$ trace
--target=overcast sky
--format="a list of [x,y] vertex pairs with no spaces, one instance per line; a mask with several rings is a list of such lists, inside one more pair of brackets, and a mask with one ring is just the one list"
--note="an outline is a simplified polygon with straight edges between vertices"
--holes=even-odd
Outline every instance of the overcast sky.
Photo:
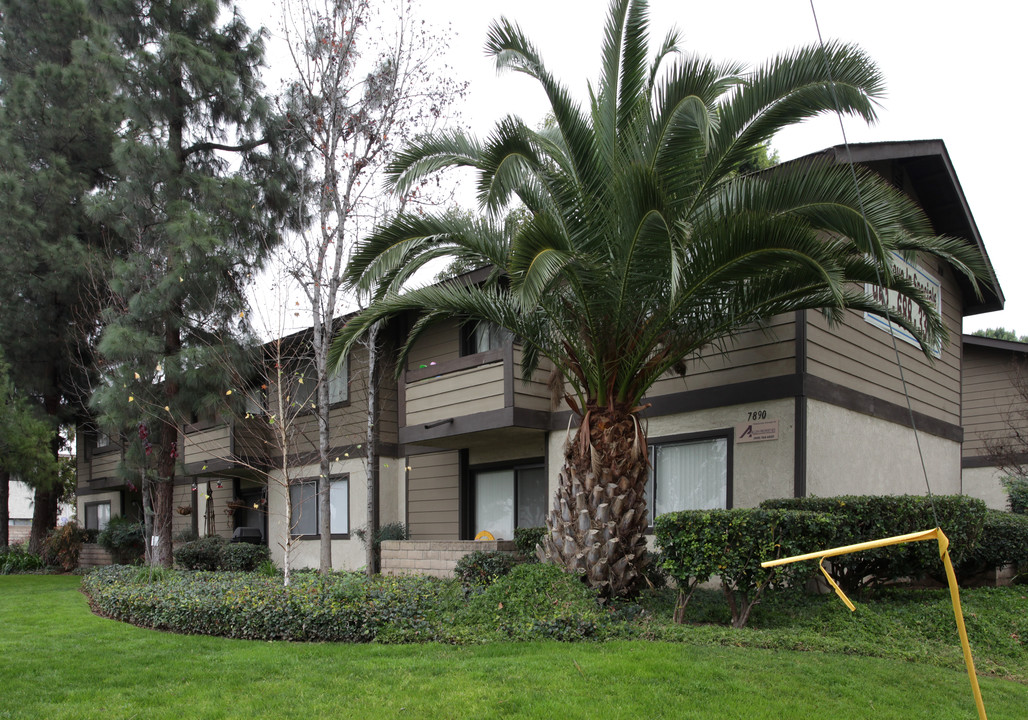
[[[845,120],[849,142],[943,139],[1007,299],[1005,311],[966,318],[965,332],[1000,325],[1028,335],[1028,283],[1024,277],[1028,255],[1020,211],[1026,203],[1022,166],[1027,152],[1022,134],[1028,109],[1023,78],[1028,9],[1021,2],[954,2],[950,0],[865,0],[861,2],[814,1],[823,38],[858,43],[879,63],[887,82],[887,96],[880,111],[878,124],[870,128],[855,120]],[[416,12],[434,25],[452,28],[454,35],[446,62],[471,85],[462,112],[464,124],[484,136],[496,120],[509,113],[519,114],[531,125],[542,119],[547,104],[532,81],[510,73],[498,77],[482,50],[490,20],[503,15],[519,23],[536,45],[549,69],[584,102],[587,81],[596,81],[606,2],[601,0],[411,0]],[[686,52],[756,64],[780,51],[818,42],[809,0],[733,0],[723,3],[651,0],[651,33],[658,42],[674,24],[684,33]],[[783,161],[843,142],[837,117],[831,116],[799,126],[778,137],[773,144]],[[265,22],[274,36],[278,11],[256,12],[262,4],[242,3],[252,23]],[[288,60],[273,58],[269,86]]]

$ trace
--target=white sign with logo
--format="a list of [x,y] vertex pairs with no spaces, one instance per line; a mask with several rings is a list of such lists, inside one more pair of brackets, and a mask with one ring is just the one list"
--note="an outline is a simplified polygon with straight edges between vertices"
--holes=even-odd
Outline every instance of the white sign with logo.
[[[927,317],[920,307],[909,299],[893,291],[871,284],[865,284],[865,292],[879,302],[887,306],[895,317],[901,317],[923,332],[927,326]],[[934,306],[937,313],[941,314],[941,283],[934,277],[916,265],[908,262],[898,253],[893,253],[890,259],[893,272],[916,285]],[[910,332],[878,315],[865,312],[864,319],[873,325],[916,347],[920,347],[918,342]],[[936,358],[941,357],[941,347],[938,343],[931,351]]]
[[736,424],[735,429],[735,439],[737,443],[742,443],[768,441],[777,440],[779,436],[779,421],[776,419],[756,422],[749,422]]

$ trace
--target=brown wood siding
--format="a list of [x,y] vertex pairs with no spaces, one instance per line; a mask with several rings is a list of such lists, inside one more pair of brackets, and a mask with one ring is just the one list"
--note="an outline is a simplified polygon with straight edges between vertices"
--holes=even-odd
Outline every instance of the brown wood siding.
[[[192,514],[186,515],[182,515],[177,512],[179,507],[192,507],[194,491],[191,484],[175,484],[173,491],[173,501],[172,528],[173,536],[177,536],[184,531],[192,531]],[[201,513],[204,506],[202,502],[200,506]]]
[[379,426],[379,442],[394,445],[398,443],[398,386],[395,374],[395,364],[392,359],[385,359],[380,370],[379,400],[378,404],[379,412],[378,422]]
[[227,460],[231,458],[232,450],[230,440],[230,426],[227,422],[206,429],[186,431],[184,435],[184,450],[182,459],[185,464],[204,462],[211,460]]
[[436,324],[425,331],[412,348],[408,358],[407,369],[416,369],[433,361],[439,363],[460,358],[460,326],[456,319]]
[[538,368],[534,371],[529,382],[523,382],[521,375],[521,360],[523,352],[521,346],[515,345],[513,349],[513,384],[514,406],[533,410],[550,411],[552,403],[549,387],[549,381],[552,365],[548,358],[541,358]]
[[[832,328],[820,313],[810,312],[808,316],[808,373],[837,384],[906,407],[906,401],[890,334],[866,321],[862,313],[847,312],[842,323]],[[924,266],[940,281],[942,289],[942,314],[951,339],[942,349],[942,356],[930,364],[920,349],[901,340],[896,341],[902,360],[904,374],[913,410],[955,425],[960,424],[960,367],[962,315],[960,292],[949,269],[940,271],[937,261]]]
[[107,452],[99,453],[94,451],[91,466],[91,475],[89,476],[91,480],[106,478],[116,477],[122,459],[122,455],[120,451],[115,449]]
[[482,365],[411,383],[406,386],[406,425],[415,425],[497,409],[504,408],[504,368],[502,361]]
[[446,452],[409,456],[408,487],[407,502],[409,531],[412,540],[454,540],[459,538],[459,466],[458,451]]
[[707,347],[687,359],[685,378],[670,374],[659,381],[646,393],[648,397],[733,384],[763,378],[792,374],[796,372],[795,353],[795,314],[788,314],[773,317],[765,327],[750,327],[739,333],[723,350]]
[[1026,404],[1017,389],[1017,375],[1012,352],[964,345],[964,368],[962,385],[964,440],[962,456],[966,458],[987,455],[986,448],[987,440],[1011,436],[1015,430],[1028,434],[1028,420],[1023,415]]

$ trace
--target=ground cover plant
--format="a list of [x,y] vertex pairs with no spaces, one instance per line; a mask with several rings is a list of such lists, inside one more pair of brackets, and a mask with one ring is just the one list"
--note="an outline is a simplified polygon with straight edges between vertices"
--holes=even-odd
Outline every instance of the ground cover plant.
[[[795,616],[780,616],[777,626],[766,626],[772,599],[755,610],[749,628],[741,630],[705,625],[666,626],[675,633],[674,642],[620,640],[585,646],[550,641],[493,643],[459,646],[440,644],[403,645],[260,642],[154,632],[92,615],[76,578],[65,576],[0,577],[0,718],[77,718],[305,718],[325,716],[326,708],[362,718],[510,717],[596,718],[601,697],[604,718],[760,719],[819,716],[839,720],[874,717],[895,720],[914,717],[971,718],[975,711],[958,660],[952,667],[848,654],[828,647],[825,652],[794,652],[788,648],[816,642],[820,626],[826,639],[847,621],[869,609],[862,604],[854,617],[830,598],[814,606],[797,605]],[[1021,683],[988,676],[981,681],[990,719],[1021,718],[1028,701],[1028,672],[1021,665]],[[1010,617],[1005,604],[1026,601],[1008,590],[967,592],[965,600],[970,615],[998,605],[1001,617]],[[724,612],[724,602],[700,589],[689,608],[696,620],[706,612]],[[989,652],[982,646],[981,626],[971,622],[972,640],[979,658]],[[893,643],[864,638],[864,646],[886,652]],[[675,593],[651,597],[670,613]],[[847,631],[848,642],[856,643],[870,625]],[[939,648],[929,636],[925,657]]]

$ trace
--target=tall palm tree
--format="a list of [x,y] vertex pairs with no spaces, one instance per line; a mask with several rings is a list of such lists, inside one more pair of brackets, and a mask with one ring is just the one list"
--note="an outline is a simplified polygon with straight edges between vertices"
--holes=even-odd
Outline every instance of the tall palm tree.
[[[609,594],[629,594],[640,581],[645,563],[647,443],[638,415],[644,393],[665,373],[683,371],[683,359],[702,347],[722,342],[744,327],[780,313],[816,307],[837,322],[847,308],[885,314],[886,310],[863,291],[865,283],[881,284],[912,299],[928,316],[927,327],[911,327],[895,316],[928,349],[946,334],[940,317],[918,288],[890,270],[890,252],[940,256],[973,280],[981,269],[974,252],[959,240],[933,236],[927,219],[912,201],[870,172],[857,171],[813,159],[749,175],[738,171],[779,129],[836,108],[871,122],[883,87],[879,70],[859,48],[839,44],[795,50],[754,69],[679,54],[679,34],[670,31],[654,57],[647,60],[648,28],[646,0],[612,0],[602,48],[601,76],[584,110],[546,69],[538,53],[516,25],[503,18],[491,26],[486,49],[499,66],[535,77],[550,100],[553,121],[536,131],[514,116],[502,120],[484,143],[456,131],[426,138],[405,149],[391,166],[391,185],[403,192],[439,169],[464,166],[477,171],[481,218],[456,215],[400,216],[361,244],[348,271],[351,284],[376,294],[373,304],[344,328],[333,344],[336,359],[376,321],[405,312],[417,316],[401,351],[399,368],[418,336],[434,323],[455,317],[494,323],[512,331],[524,347],[522,371],[527,379],[543,355],[560,371],[568,407],[581,419],[574,440],[569,441],[541,552],[546,559],[583,574],[590,584]],[[492,266],[486,284],[448,283],[403,292],[402,283],[428,261],[453,255],[465,265]],[[502,214],[517,200],[529,210],[527,222],[502,223]]]

